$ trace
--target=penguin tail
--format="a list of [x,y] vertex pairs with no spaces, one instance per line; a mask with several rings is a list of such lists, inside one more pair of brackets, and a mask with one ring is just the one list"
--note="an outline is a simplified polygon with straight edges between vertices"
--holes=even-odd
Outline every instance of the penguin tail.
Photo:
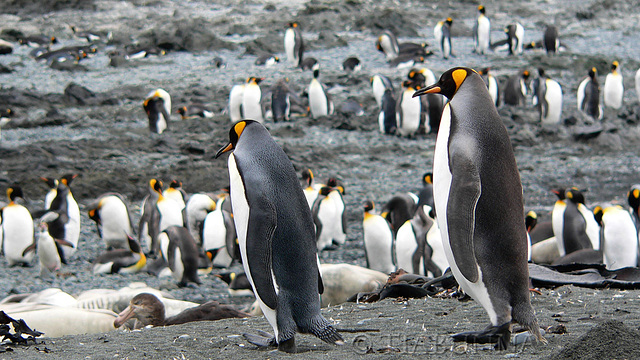
[[321,340],[327,343],[338,345],[344,345],[344,340],[340,334],[322,315],[318,314],[311,321],[311,325],[307,332],[312,334]]
[[548,341],[543,337],[540,331],[540,328],[533,309],[531,306],[529,301],[523,301],[513,307],[512,314],[513,319],[519,324],[528,330],[536,339],[544,344]]

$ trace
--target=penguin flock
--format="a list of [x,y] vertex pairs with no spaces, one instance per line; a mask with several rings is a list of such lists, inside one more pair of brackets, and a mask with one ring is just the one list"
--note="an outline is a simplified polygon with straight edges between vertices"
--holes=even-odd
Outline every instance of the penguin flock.
[[[401,268],[416,274],[439,278],[449,268],[462,289],[484,307],[491,324],[486,330],[456,334],[453,340],[474,343],[495,343],[498,350],[507,349],[514,321],[525,327],[539,341],[544,342],[529,297],[527,261],[538,257],[536,245],[552,240],[558,258],[596,256],[609,269],[637,267],[640,256],[638,243],[640,187],[634,186],[628,193],[629,210],[614,204],[602,204],[588,210],[582,191],[576,188],[553,189],[558,199],[551,214],[550,236],[534,241],[534,231],[542,228],[535,213],[525,218],[522,186],[509,137],[496,107],[535,105],[541,125],[556,125],[562,123],[563,89],[542,67],[535,79],[527,68],[498,80],[488,67],[478,71],[457,65],[436,78],[434,72],[420,64],[434,54],[426,43],[402,43],[387,29],[374,44],[391,66],[407,75],[398,86],[383,74],[375,74],[369,81],[377,107],[375,127],[380,133],[418,140],[436,134],[432,173],[425,174],[421,191],[394,196],[377,211],[373,199],[363,203],[362,226],[363,251],[367,267],[388,274]],[[265,124],[293,120],[294,116],[308,117],[317,123],[336,114],[331,88],[320,80],[321,61],[304,56],[305,47],[301,23],[291,21],[284,32],[284,52],[289,66],[312,72],[303,95],[291,90],[288,78],[281,76],[267,92],[259,86],[266,78],[252,76],[230,88],[226,112],[232,123],[227,144],[216,153],[215,159],[228,152],[229,188],[217,195],[200,193],[187,195],[180,181],[172,180],[167,188],[160,179],[150,179],[138,222],[134,225],[126,198],[118,193],[104,193],[87,206],[87,215],[94,222],[105,249],[91,266],[94,273],[125,273],[147,271],[156,275],[170,273],[179,285],[200,284],[200,276],[215,267],[228,268],[234,262],[241,262],[249,285],[274,333],[244,334],[247,341],[258,346],[276,346],[281,351],[296,352],[295,333],[309,333],[328,343],[340,345],[345,342],[337,329],[319,313],[324,289],[319,253],[345,245],[348,219],[345,202],[345,185],[335,176],[318,185],[311,170],[304,170],[300,181],[287,153],[275,142]],[[33,263],[37,252],[41,276],[59,271],[81,245],[80,236],[80,209],[70,189],[75,173],[58,178],[42,178],[49,188],[43,211],[31,212],[25,207],[21,188],[17,185],[7,188],[7,203],[0,213],[0,235],[3,253],[9,266]],[[605,109],[622,109],[624,88],[619,61],[614,60],[602,88],[602,105],[596,66],[588,70],[576,93],[578,110],[595,120],[603,119]],[[505,26],[506,39],[492,43],[488,10],[481,4],[473,30],[474,53],[485,56],[505,45],[510,55],[517,56],[540,45],[524,43],[524,27],[518,22]],[[159,136],[173,131],[170,93],[160,88],[151,91],[142,101],[150,132]],[[443,60],[452,62],[463,49],[453,50],[451,16],[437,23],[432,31]],[[540,43],[550,56],[562,50],[557,27],[548,26]],[[177,109],[181,119],[212,117],[212,111],[192,103]],[[361,71],[363,62],[352,56],[343,61],[343,70],[352,75]],[[52,62],[79,61],[66,51],[46,55]],[[270,53],[257,58],[256,65],[275,66],[281,59]],[[129,60],[154,54],[154,49],[137,49],[125,55]],[[74,30],[75,35],[96,42],[100,35]],[[48,40],[41,38],[39,44],[49,46]],[[25,38],[25,44],[39,43]]]

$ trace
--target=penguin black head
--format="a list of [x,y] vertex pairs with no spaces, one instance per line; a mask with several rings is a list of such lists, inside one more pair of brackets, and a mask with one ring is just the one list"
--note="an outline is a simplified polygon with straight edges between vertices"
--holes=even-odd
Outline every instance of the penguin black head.
[[240,120],[234,124],[230,130],[229,135],[229,143],[220,149],[217,153],[215,157],[216,159],[224,153],[230,151],[234,149],[239,139],[246,127],[251,125],[257,121],[253,120]]
[[289,28],[298,28],[299,26],[300,25],[296,22],[289,22],[288,25]]
[[182,187],[182,182],[181,182],[177,180],[172,180],[169,186],[170,188],[177,189]]
[[526,81],[530,76],[530,72],[528,70],[524,70],[522,73],[522,78]]
[[313,78],[316,79],[319,77],[319,66],[316,66],[317,64],[313,66]]
[[463,67],[456,67],[444,72],[437,83],[419,90],[414,93],[413,97],[420,96],[425,94],[438,93],[444,95],[450,100],[451,100],[465,79],[475,73],[475,71],[469,68]]
[[485,14],[486,10],[484,6],[483,5],[479,5],[478,7],[478,11],[482,14]]
[[545,75],[545,70],[542,68],[538,68],[538,71],[539,77],[544,77]]
[[594,217],[597,223],[601,226],[603,226],[602,221],[602,220],[604,213],[604,209],[600,206],[596,206],[593,211]]
[[525,219],[525,224],[527,231],[527,232],[531,232],[536,225],[537,223],[537,216],[536,212],[532,210],[527,213]]
[[423,179],[422,180],[423,184],[433,184],[433,174],[430,172],[428,172],[423,175]]
[[41,180],[47,184],[47,185],[50,189],[54,189],[57,188],[58,184],[58,180],[53,178],[41,177],[40,178]]
[[618,61],[614,61],[612,64],[611,68],[612,72],[616,71],[619,65]]
[[450,26],[451,26],[453,21],[451,17],[448,17],[445,21],[445,23],[449,25]]
[[77,177],[78,177],[78,174],[66,174],[60,179],[60,183],[62,183],[66,185],[66,186],[70,186],[72,181]]
[[550,191],[557,196],[559,200],[565,200],[565,189],[563,188],[555,188]]
[[319,191],[319,195],[326,196],[332,191],[332,188],[328,186],[323,186]]
[[345,194],[345,191],[343,182],[341,180],[334,177],[330,177],[326,182],[327,186],[331,187],[331,188],[339,190],[341,194]]
[[373,210],[375,207],[374,202],[370,200],[366,200],[364,204],[364,212],[367,212]]
[[186,106],[182,106],[177,110],[177,114],[178,113],[181,115],[182,119],[185,119],[187,112],[187,108]]
[[249,84],[255,83],[256,85],[258,84],[266,78],[249,77],[246,82]]
[[630,191],[628,193],[628,203],[635,213],[638,213],[640,206],[640,186],[636,185],[634,185]]
[[24,198],[23,196],[23,192],[20,186],[15,185],[10,187],[6,190],[7,198],[11,201],[9,202],[14,202],[19,198]]
[[53,35],[50,39],[52,44],[57,44],[58,42],[57,38],[54,36]]
[[138,242],[134,238],[127,234],[128,239],[128,243],[131,251],[134,253],[138,253],[144,256],[143,252]]
[[585,199],[582,191],[580,190],[576,187],[572,187],[572,188],[566,191],[566,197],[573,202],[577,204],[585,204]]
[[311,170],[310,169],[306,169],[302,171],[302,179],[310,186],[313,181],[314,177],[314,176]]
[[484,68],[478,71],[478,74],[481,75],[488,75],[488,74],[491,69],[490,67],[485,67],[487,68]]
[[163,187],[162,181],[155,179],[151,179],[149,183],[151,189],[161,194],[162,192],[162,185]]
[[99,205],[98,208],[94,208],[89,210],[88,213],[89,218],[97,223],[97,224],[101,224],[101,220],[98,214]]
[[591,79],[595,79],[596,78],[597,70],[595,67],[593,67],[589,70],[588,75]]

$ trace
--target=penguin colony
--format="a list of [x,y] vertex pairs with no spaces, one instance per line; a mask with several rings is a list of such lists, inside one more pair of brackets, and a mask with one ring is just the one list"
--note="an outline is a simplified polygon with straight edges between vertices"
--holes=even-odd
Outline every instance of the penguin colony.
[[[279,350],[295,352],[295,332],[311,333],[327,343],[342,344],[342,338],[319,313],[318,295],[323,289],[317,252],[342,246],[346,239],[345,189],[338,179],[330,178],[323,184],[315,184],[312,170],[304,170],[300,185],[288,159],[261,123],[291,120],[292,112],[316,120],[332,116],[335,110],[328,86],[320,82],[320,62],[304,56],[302,25],[292,21],[284,33],[284,51],[289,65],[314,72],[306,91],[309,107],[305,110],[302,99],[287,86],[288,79],[282,77],[266,93],[259,87],[264,78],[248,77],[245,83],[232,86],[229,96],[227,113],[232,122],[229,142],[217,155],[234,150],[229,157],[230,193],[186,195],[179,181],[173,180],[167,189],[159,178],[148,181],[149,195],[144,199],[139,224],[132,223],[126,198],[117,193],[105,193],[88,206],[88,213],[105,245],[105,252],[96,258],[92,268],[95,273],[151,271],[156,274],[168,269],[179,285],[200,284],[198,275],[241,259],[250,284],[275,334],[246,335],[248,341],[261,346],[277,345]],[[544,224],[525,225],[521,187],[506,134],[495,107],[535,105],[541,125],[559,125],[562,120],[563,87],[540,68],[535,79],[528,70],[497,79],[486,68],[479,72],[460,66],[443,73],[438,82],[432,71],[419,65],[432,53],[426,44],[401,43],[388,29],[375,42],[392,67],[409,69],[405,81],[395,87],[386,75],[376,74],[369,80],[379,109],[377,128],[381,133],[411,138],[432,133],[437,134],[433,174],[425,175],[422,192],[395,196],[378,213],[373,200],[364,202],[363,225],[364,251],[368,267],[387,273],[403,268],[413,273],[438,277],[449,267],[464,290],[485,308],[492,325],[485,331],[456,334],[455,340],[497,343],[496,349],[507,348],[513,320],[526,327],[537,339],[542,341],[525,283],[528,276],[525,258],[531,258],[533,232]],[[19,185],[7,188],[7,204],[0,213],[0,236],[8,266],[31,264],[38,252],[41,277],[57,272],[70,259],[79,245],[80,209],[70,189],[74,175],[42,179],[50,187],[43,210],[28,212]],[[638,242],[640,187],[634,185],[628,193],[629,211],[618,205],[602,204],[588,210],[581,190],[574,188],[552,190],[558,198],[551,214],[551,236],[541,241],[553,240],[560,257],[592,249],[609,270],[638,266]],[[563,50],[556,26],[546,27],[543,42],[524,44],[524,27],[517,22],[504,27],[506,39],[491,43],[491,23],[484,6],[480,5],[473,29],[474,53],[484,55],[496,52],[504,45],[512,56],[522,55],[525,50],[543,47],[550,56]],[[578,110],[596,120],[603,119],[605,109],[619,110],[623,106],[624,88],[619,61],[613,61],[602,88],[602,104],[597,68],[588,69],[576,93]],[[163,89],[152,90],[143,101],[150,132],[158,135],[171,131],[171,96]],[[446,61],[455,58],[452,39],[453,18],[447,18],[434,26],[435,49]],[[78,62],[95,48],[84,48],[37,55],[51,63]],[[213,112],[197,103],[176,109],[183,121],[195,117],[210,118]],[[301,238],[300,253],[293,254],[282,240],[295,234]],[[505,232],[504,243],[491,243],[486,233],[500,226]],[[352,56],[344,62],[344,71],[359,72],[362,61]],[[145,57],[164,50],[137,49],[126,54],[127,59]],[[280,58],[269,54],[257,58],[256,65],[274,66]],[[507,264],[514,280],[506,284],[496,263]],[[55,39],[24,38],[23,43],[49,46]],[[477,151],[487,141],[504,147],[488,154]],[[475,124],[468,107],[490,119],[487,124]],[[77,36],[96,42],[101,36],[72,29]],[[485,195],[507,190],[509,201]],[[499,171],[485,162],[488,158],[503,165]],[[487,137],[479,137],[478,125],[489,129]],[[256,234],[267,234],[268,243],[258,243]],[[264,148],[271,158],[257,157],[255,152]],[[302,264],[283,266],[293,256]],[[294,222],[295,226],[282,229],[273,225]],[[254,258],[259,254],[269,254],[268,262]],[[301,296],[309,309],[297,309]],[[305,283],[292,285],[293,273]],[[273,211],[292,207],[296,214]],[[271,98],[270,109],[263,99]],[[3,117],[0,126],[10,121]],[[466,134],[465,141],[455,138]]]

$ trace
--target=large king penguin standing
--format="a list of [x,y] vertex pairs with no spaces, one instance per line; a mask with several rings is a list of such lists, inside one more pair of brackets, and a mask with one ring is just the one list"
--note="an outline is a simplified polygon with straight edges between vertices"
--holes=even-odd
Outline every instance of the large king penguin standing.
[[320,298],[323,288],[316,248],[315,235],[311,213],[292,164],[282,149],[272,138],[264,126],[252,120],[243,120],[233,125],[230,131],[230,142],[218,151],[216,157],[234,149],[228,160],[230,179],[230,192],[243,266],[250,282],[262,311],[274,330],[276,337],[269,337],[245,334],[247,340],[259,346],[277,345],[279,350],[295,353],[295,332],[310,333],[328,343],[343,344],[343,338],[320,313]]
[[437,137],[433,168],[433,183],[437,218],[447,258],[454,276],[463,289],[485,308],[493,325],[483,331],[461,333],[453,336],[455,341],[464,341],[478,343],[496,343],[496,349],[506,349],[510,340],[511,326],[513,320],[526,328],[538,339],[543,341],[529,296],[528,284],[529,278],[527,259],[527,237],[524,220],[522,187],[512,147],[506,130],[481,77],[472,68],[456,67],[445,72],[437,83],[416,92],[414,96],[438,92],[450,100],[443,110],[442,120]]

